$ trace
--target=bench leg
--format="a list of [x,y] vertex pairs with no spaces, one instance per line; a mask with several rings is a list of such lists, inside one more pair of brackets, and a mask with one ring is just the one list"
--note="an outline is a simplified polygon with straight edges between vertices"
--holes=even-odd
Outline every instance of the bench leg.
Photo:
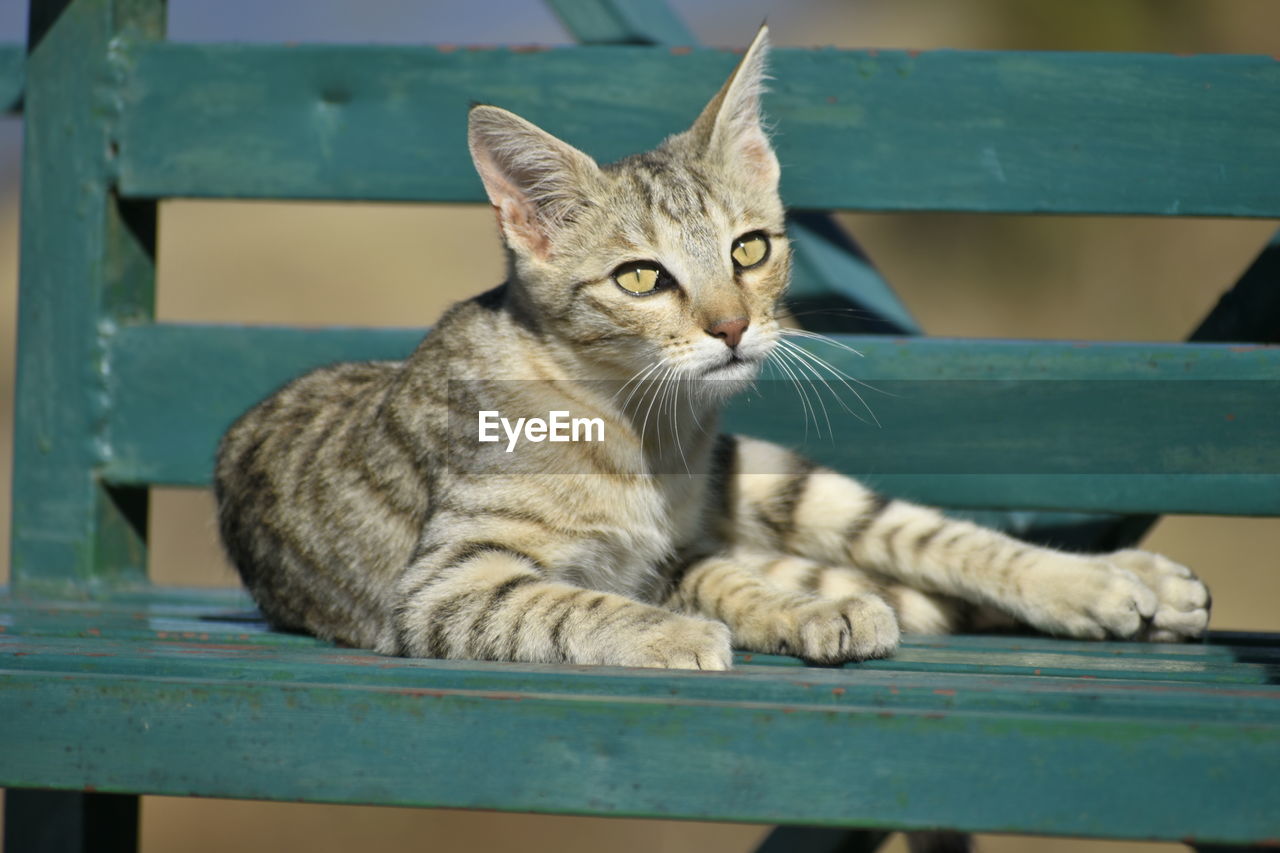
[[756,853],[873,853],[884,841],[890,833],[886,831],[872,830],[853,830],[803,826],[781,826],[774,829],[757,848]]
[[136,795],[107,794],[11,788],[5,791],[3,851],[10,853],[132,853],[137,851],[139,799]]

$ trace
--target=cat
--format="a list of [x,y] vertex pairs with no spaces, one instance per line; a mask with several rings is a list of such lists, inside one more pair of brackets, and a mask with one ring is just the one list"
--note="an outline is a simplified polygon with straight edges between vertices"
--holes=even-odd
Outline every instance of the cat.
[[[496,214],[510,261],[506,284],[453,307],[406,361],[333,364],[297,379],[243,415],[219,443],[215,479],[221,537],[229,557],[271,624],[346,644],[401,656],[724,670],[732,666],[731,647],[834,664],[890,655],[904,632],[962,631],[985,613],[1058,636],[1174,640],[1199,636],[1209,623],[1209,592],[1188,569],[1156,554],[1133,550],[1090,556],[1048,550],[874,491],[775,444],[715,431],[717,412],[729,397],[750,385],[782,336],[791,257],[778,190],[780,168],[759,112],[769,38],[763,27],[737,67],[690,128],[649,151],[604,166],[536,126],[494,105],[469,110],[468,147]],[[599,421],[609,441],[485,443],[456,429],[457,422],[474,423],[479,412],[563,412]]]

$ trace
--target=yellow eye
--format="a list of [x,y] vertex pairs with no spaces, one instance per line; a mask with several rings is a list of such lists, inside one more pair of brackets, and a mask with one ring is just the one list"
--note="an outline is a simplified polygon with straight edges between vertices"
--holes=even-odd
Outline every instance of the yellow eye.
[[731,255],[735,264],[741,269],[745,269],[753,267],[765,260],[769,255],[770,245],[766,236],[759,232],[752,232],[735,240],[732,246]]
[[665,275],[664,270],[656,264],[644,262],[636,262],[623,265],[613,272],[613,280],[623,289],[633,294],[639,295],[652,293],[663,283]]

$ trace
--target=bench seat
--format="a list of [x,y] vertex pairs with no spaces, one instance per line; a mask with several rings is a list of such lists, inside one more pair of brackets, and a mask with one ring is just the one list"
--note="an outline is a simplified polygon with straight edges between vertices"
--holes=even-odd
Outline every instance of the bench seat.
[[397,659],[269,630],[241,591],[154,589],[95,602],[0,599],[0,719],[41,722],[0,728],[7,784],[94,791],[509,810],[859,827],[949,827],[972,831],[1043,832],[1139,839],[1184,839],[1194,833],[1218,843],[1257,844],[1280,833],[1280,636],[1219,632],[1200,645],[1074,642],[1022,635],[909,637],[895,658],[833,668],[811,668],[792,658],[739,654],[734,671],[725,674]]

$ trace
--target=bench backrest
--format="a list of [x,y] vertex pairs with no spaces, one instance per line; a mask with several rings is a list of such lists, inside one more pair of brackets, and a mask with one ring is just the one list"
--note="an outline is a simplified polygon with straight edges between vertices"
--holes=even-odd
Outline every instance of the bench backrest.
[[[163,0],[61,0],[32,3],[30,50],[0,48],[0,106],[24,90],[25,145],[12,579],[19,591],[84,594],[145,582],[147,487],[154,484],[207,485],[217,436],[240,411],[291,376],[311,366],[349,358],[398,358],[410,351],[421,330],[311,329],[153,323],[156,199],[206,197],[482,202],[482,191],[467,158],[464,127],[469,102],[492,102],[514,110],[606,161],[640,149],[685,126],[737,59],[730,51],[648,45],[472,50],[440,47],[258,46],[165,43]],[[937,51],[779,50],[766,109],[778,125],[784,198],[793,208],[1280,217],[1280,63],[1271,57]],[[904,494],[953,506],[1027,506],[1071,510],[1280,514],[1280,463],[1274,433],[1280,349],[1219,344],[1075,344],[857,338],[864,359],[822,352],[842,369],[896,391],[906,410],[877,399],[884,427],[867,426],[854,440],[814,442],[810,452]],[[732,425],[799,442],[786,404],[737,408]],[[803,263],[821,269],[832,247],[806,231],[795,238]],[[1043,430],[1052,407],[1097,413],[1057,432]],[[564,15],[634,3],[554,3]],[[1275,243],[1256,273],[1274,276]],[[1028,380],[1052,380],[1061,397]],[[1151,406],[1173,413],[1153,423]]]

